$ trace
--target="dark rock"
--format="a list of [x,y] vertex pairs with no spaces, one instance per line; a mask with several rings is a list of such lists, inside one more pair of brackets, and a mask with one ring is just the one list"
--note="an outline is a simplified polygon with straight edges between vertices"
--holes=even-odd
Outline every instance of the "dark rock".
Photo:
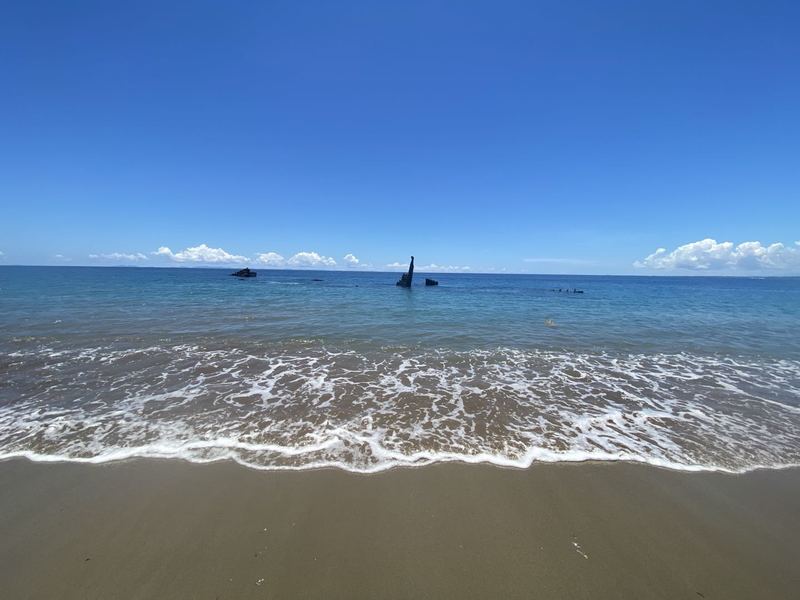
[[414,258],[415,257],[411,256],[411,260],[408,272],[402,275],[399,281],[395,284],[400,287],[410,288],[412,283],[414,267]]
[[440,283],[436,280],[430,278],[426,278],[425,281],[425,285],[428,286],[438,286],[439,284]]
[[257,277],[257,272],[253,271],[248,268],[244,268],[231,274],[233,276],[244,278],[251,277]]

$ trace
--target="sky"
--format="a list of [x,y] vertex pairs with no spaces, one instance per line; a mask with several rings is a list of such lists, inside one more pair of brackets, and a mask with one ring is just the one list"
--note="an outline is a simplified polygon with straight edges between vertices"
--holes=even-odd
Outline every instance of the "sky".
[[429,271],[625,274],[800,274],[800,2],[665,1],[307,2],[232,1],[136,2],[16,0],[0,2],[0,264],[232,266],[387,270],[405,268],[410,254]]

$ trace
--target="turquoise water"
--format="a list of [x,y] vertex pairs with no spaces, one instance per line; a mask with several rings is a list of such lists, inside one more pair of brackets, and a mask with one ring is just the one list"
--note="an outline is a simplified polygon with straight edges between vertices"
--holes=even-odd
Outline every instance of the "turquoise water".
[[[427,289],[419,273],[412,291],[395,288],[396,274],[378,273],[262,271],[257,278],[242,280],[228,277],[228,271],[217,269],[176,269],[0,267],[0,331],[7,337],[35,336],[70,345],[77,340],[104,341],[168,336],[190,340],[195,336],[270,342],[312,338],[326,343],[399,344],[466,349],[508,346],[519,348],[598,351],[730,353],[800,359],[800,278],[606,277],[436,274],[441,286]],[[584,289],[584,295],[551,292],[557,289]],[[558,327],[544,327],[544,319],[552,319]]]
[[742,470],[800,463],[800,278],[613,277],[435,274],[439,287],[425,287],[420,272],[411,291],[394,286],[398,274],[261,270],[257,278],[241,280],[220,269],[0,267],[0,455],[101,462],[131,456],[166,456],[198,461],[232,459],[257,468],[303,468],[332,465],[359,471],[448,460],[483,461],[523,467],[538,460],[638,460],[677,468]]

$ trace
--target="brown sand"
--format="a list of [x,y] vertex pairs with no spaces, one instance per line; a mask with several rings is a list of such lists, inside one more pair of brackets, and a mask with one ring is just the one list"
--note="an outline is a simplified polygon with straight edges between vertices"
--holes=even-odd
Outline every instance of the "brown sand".
[[800,470],[764,471],[738,476],[681,473],[628,464],[539,465],[524,471],[472,465],[444,465],[361,476],[333,470],[310,472],[257,472],[230,464],[192,465],[175,461],[133,461],[108,465],[40,464],[16,459],[0,463],[0,598],[35,598],[582,598],[789,599],[800,595],[800,561],[795,550],[800,533]]

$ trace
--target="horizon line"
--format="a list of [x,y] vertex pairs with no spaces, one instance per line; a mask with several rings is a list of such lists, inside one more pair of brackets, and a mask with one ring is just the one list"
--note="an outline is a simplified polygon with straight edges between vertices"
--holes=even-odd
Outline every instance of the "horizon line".
[[[696,273],[692,274],[658,273],[626,274],[602,273],[598,274],[584,273],[542,273],[499,271],[431,271],[415,270],[415,273],[468,276],[473,275],[496,275],[590,277],[669,277],[696,278],[700,277],[761,279],[766,278],[800,278],[800,274],[744,274]],[[227,270],[241,268],[236,266],[188,265],[138,265],[130,264],[108,265],[64,264],[0,264],[0,268],[4,267],[23,268],[93,268],[154,269],[186,269]],[[396,274],[405,272],[401,270],[338,269],[334,268],[321,269],[309,268],[273,268],[264,266],[252,268],[256,271],[261,270],[266,271],[311,272],[360,273],[367,273]]]

